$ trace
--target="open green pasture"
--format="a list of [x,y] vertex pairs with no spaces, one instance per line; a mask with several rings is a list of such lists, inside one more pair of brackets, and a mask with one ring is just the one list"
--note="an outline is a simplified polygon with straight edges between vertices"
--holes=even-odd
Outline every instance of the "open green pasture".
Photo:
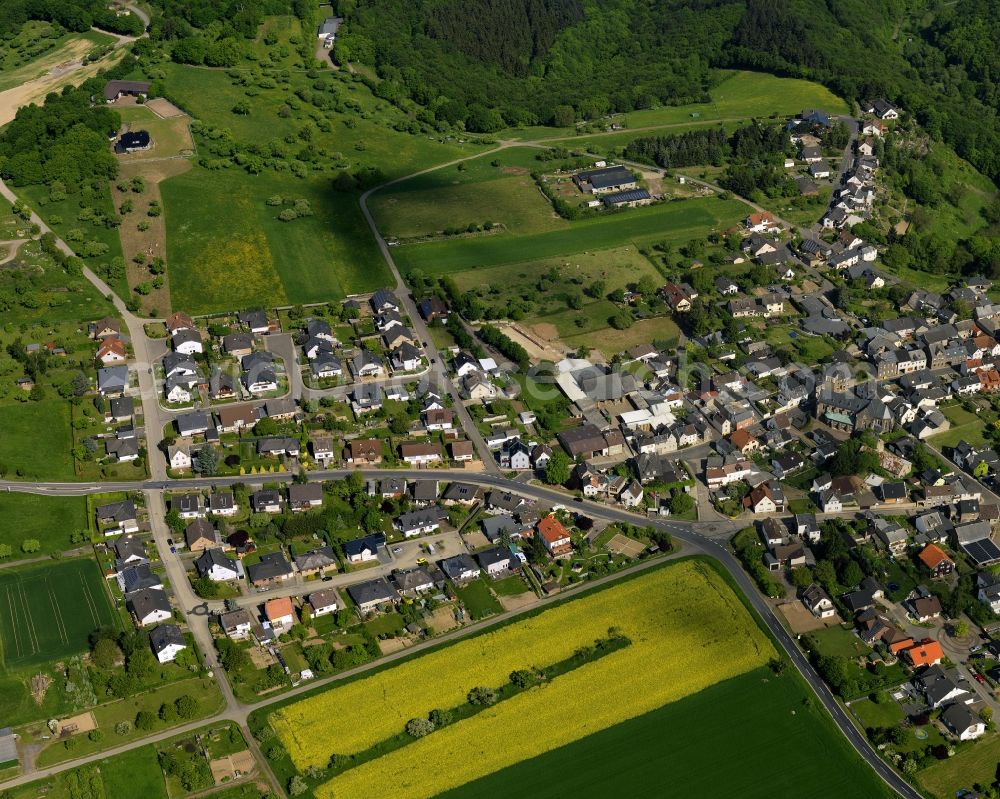
[[[443,799],[473,799],[516,794],[525,798],[570,799],[611,796],[738,796],[742,799],[801,796],[816,799],[879,799],[893,795],[856,753],[797,677],[790,675],[774,676],[767,668],[760,668],[653,711],[441,795]],[[777,750],[782,753],[780,769],[763,767]]]
[[421,269],[427,274],[444,274],[477,267],[516,263],[614,248],[629,244],[638,246],[661,241],[685,241],[729,228],[745,215],[748,207],[740,201],[713,196],[651,205],[574,222],[566,229],[520,236],[507,233],[400,246],[394,250],[394,258],[401,269]]
[[54,562],[24,569],[13,569],[0,572],[0,634],[4,667],[10,669],[42,664],[87,650],[89,634],[98,627],[115,625],[115,618],[100,571],[92,558]]

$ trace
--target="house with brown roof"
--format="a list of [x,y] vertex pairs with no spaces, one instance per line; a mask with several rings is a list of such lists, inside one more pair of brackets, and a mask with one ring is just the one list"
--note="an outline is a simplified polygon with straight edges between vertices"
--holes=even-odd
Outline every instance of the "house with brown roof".
[[400,445],[399,449],[401,457],[405,463],[416,466],[424,466],[441,461],[441,455],[439,446],[437,444],[428,442],[429,443],[404,443]]
[[918,556],[922,564],[926,567],[933,577],[938,578],[952,573],[955,568],[955,562],[936,544],[930,543],[920,552]]
[[730,443],[744,455],[748,455],[752,453],[760,450],[760,444],[758,440],[745,429],[739,429],[730,435]]
[[475,454],[473,442],[466,440],[452,441],[449,445],[452,459],[457,462],[472,461]]
[[267,601],[264,606],[264,613],[265,617],[270,623],[273,629],[280,634],[290,628],[295,622],[295,618],[294,607],[290,598],[286,597],[282,597]]
[[119,336],[121,331],[119,320],[113,317],[107,316],[94,323],[92,330],[92,338],[97,339],[104,338],[110,336]]
[[913,616],[918,622],[926,622],[941,615],[943,609],[940,601],[937,596],[930,595],[928,596],[921,596],[910,601],[910,609]]
[[691,311],[691,299],[685,291],[675,283],[669,282],[662,287],[660,292],[671,307],[676,313],[685,313]]
[[569,532],[556,517],[550,514],[538,521],[536,528],[539,536],[546,550],[552,558],[564,557],[572,553],[572,544]]
[[172,337],[182,330],[195,330],[195,325],[191,317],[185,313],[181,312],[175,312],[165,319],[165,326]]
[[258,407],[250,405],[224,406],[217,411],[219,422],[218,428],[220,432],[237,432],[243,429],[253,427],[259,419]]
[[199,552],[209,548],[221,546],[221,539],[218,532],[210,522],[200,517],[186,527],[185,532],[185,541],[190,552]]
[[95,358],[106,366],[111,365],[125,363],[127,359],[127,353],[125,344],[118,336],[108,336],[102,340],[96,353]]
[[348,442],[347,447],[347,463],[351,465],[375,465],[381,463],[382,457],[382,442],[378,439],[355,439]]

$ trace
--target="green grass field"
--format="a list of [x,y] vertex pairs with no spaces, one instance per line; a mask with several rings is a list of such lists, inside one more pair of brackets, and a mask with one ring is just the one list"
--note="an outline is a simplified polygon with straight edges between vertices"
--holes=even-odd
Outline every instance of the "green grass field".
[[[353,195],[333,192],[326,179],[300,180],[286,175],[264,174],[254,177],[237,171],[211,172],[197,167],[160,185],[166,210],[168,261],[171,272],[172,307],[198,313],[245,307],[256,304],[273,305],[335,300],[351,293],[373,290],[392,281]],[[283,223],[277,219],[278,208],[265,205],[268,197],[275,195],[309,200],[314,216]]]
[[[722,72],[723,78],[710,92],[712,102],[708,103],[673,106],[632,112],[616,116],[615,120],[631,130],[669,125],[682,125],[795,114],[807,108],[819,108],[831,113],[849,113],[849,108],[844,101],[819,84],[804,80],[778,77],[767,73],[740,71],[736,72]],[[525,129],[511,129],[498,134],[498,138],[543,139],[577,138],[574,129],[533,127]]]
[[487,221],[502,224],[508,231],[527,234],[568,228],[570,223],[554,214],[550,203],[537,188],[529,172],[545,167],[534,157],[540,152],[533,148],[513,148],[464,162],[462,171],[450,166],[415,177],[371,195],[369,206],[383,235],[403,238],[437,233],[448,227],[466,228],[470,223],[481,225]]
[[160,768],[155,747],[150,745],[141,747],[101,761],[100,766],[107,799],[114,799],[118,797],[140,796],[144,799],[168,799],[163,774]]
[[[4,421],[3,433],[0,437],[0,463],[4,464],[9,475],[30,478],[58,480],[75,480],[74,463],[71,451],[72,445],[68,404],[63,400],[54,398],[39,401],[4,405],[2,412]],[[45,453],[44,459],[37,456],[40,452]]]
[[99,569],[92,559],[80,559],[57,562],[21,570],[7,570],[0,572],[0,636],[3,646],[3,665],[9,669],[41,664],[85,651],[88,647],[88,635],[97,627],[115,625],[115,618]]
[[974,446],[984,445],[987,441],[985,434],[984,422],[979,416],[966,410],[959,405],[953,405],[940,408],[942,412],[951,424],[950,429],[939,435],[933,437],[929,440],[935,447],[953,447],[963,440]]
[[150,150],[124,157],[124,161],[141,160],[152,158],[162,158],[180,155],[182,151],[191,149],[190,137],[186,130],[188,119],[183,116],[165,120],[143,105],[121,107],[116,109],[124,122],[132,130],[145,130],[149,132],[153,144]]
[[[114,42],[114,37],[96,31],[56,34],[54,26],[45,22],[31,21],[12,39],[0,46],[0,91],[5,91],[46,75],[56,66],[84,55],[97,46],[109,45]],[[29,57],[18,54],[18,49]],[[32,57],[31,53],[39,53]]]
[[394,258],[401,269],[421,269],[427,274],[444,274],[476,267],[515,263],[615,248],[628,244],[639,245],[661,241],[684,241],[729,228],[745,215],[748,206],[737,200],[712,197],[657,204],[575,222],[568,229],[530,235],[517,236],[505,233],[480,237],[401,246],[394,249]]
[[466,608],[473,621],[501,612],[502,608],[497,599],[493,597],[485,580],[480,578],[460,587],[456,587],[456,593]]
[[921,786],[938,799],[951,799],[960,788],[971,790],[974,784],[990,785],[996,777],[997,765],[1000,760],[1000,736],[991,734],[950,758],[933,764],[919,773],[917,778]]
[[[12,549],[12,559],[36,557],[66,550],[70,547],[69,536],[72,531],[87,531],[88,523],[85,498],[81,497],[49,497],[23,493],[0,493],[0,519],[9,520],[0,526],[0,544],[9,544]],[[37,553],[29,555],[21,552],[21,542],[29,538],[38,540],[42,547]]]
[[[776,797],[809,797],[813,799],[876,799],[894,795],[860,759],[797,677],[789,673],[777,678],[769,670],[761,668],[716,685],[647,714],[441,795],[445,799],[475,799],[511,795],[552,799],[613,796],[730,797],[769,799]],[[767,766],[780,751],[780,765]]]

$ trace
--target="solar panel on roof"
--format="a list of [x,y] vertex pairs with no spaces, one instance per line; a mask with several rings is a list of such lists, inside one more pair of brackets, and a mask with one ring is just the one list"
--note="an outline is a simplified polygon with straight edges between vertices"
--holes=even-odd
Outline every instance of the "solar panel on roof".
[[1000,547],[992,539],[986,538],[967,543],[961,544],[963,550],[975,562],[977,566],[994,561],[1000,560]]

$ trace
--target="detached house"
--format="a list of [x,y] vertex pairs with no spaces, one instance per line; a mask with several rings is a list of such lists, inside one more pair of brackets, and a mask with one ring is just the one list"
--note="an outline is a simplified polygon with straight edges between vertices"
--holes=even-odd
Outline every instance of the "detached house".
[[536,526],[537,532],[546,550],[552,558],[566,557],[572,553],[572,545],[569,531],[552,515],[548,515],[539,521]]

